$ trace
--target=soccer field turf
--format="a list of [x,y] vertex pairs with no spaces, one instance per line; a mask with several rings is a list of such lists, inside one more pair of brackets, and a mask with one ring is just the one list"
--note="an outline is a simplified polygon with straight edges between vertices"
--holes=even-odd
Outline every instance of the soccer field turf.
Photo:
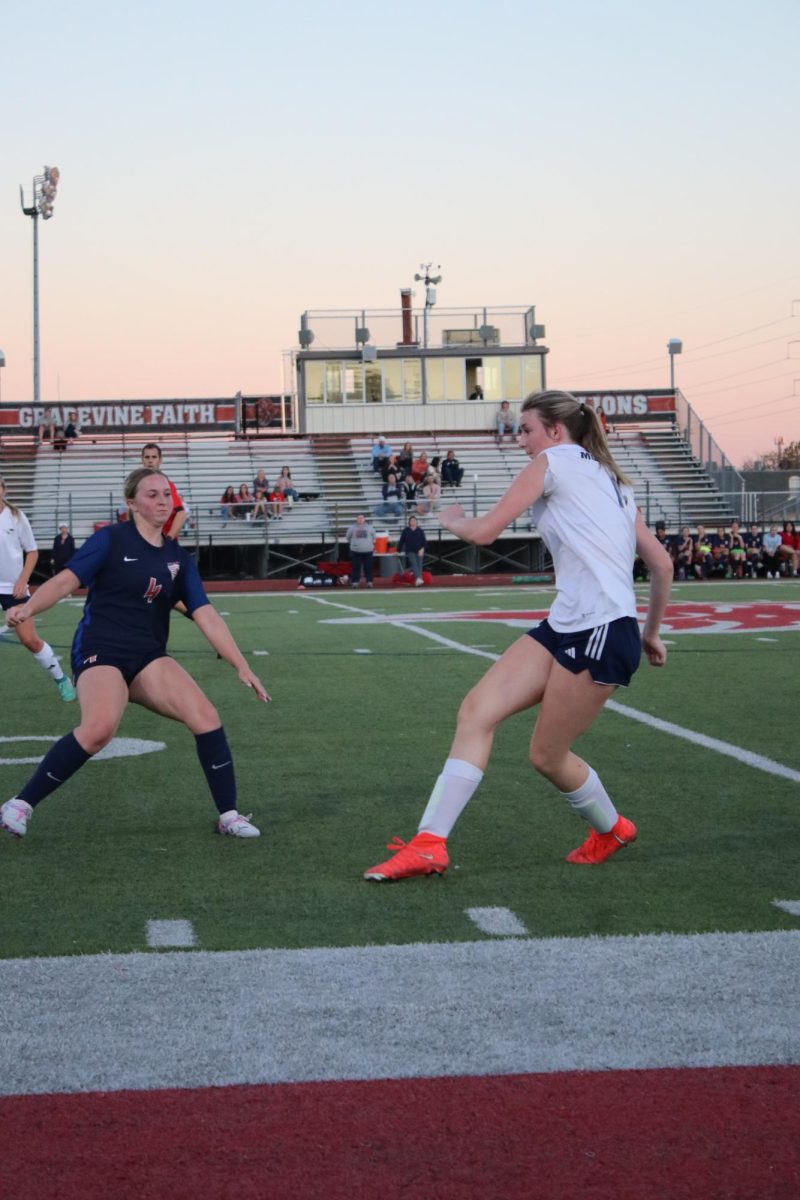
[[[800,797],[800,746],[794,734],[800,642],[800,598],[794,583],[731,583],[677,587],[666,632],[671,658],[662,672],[643,663],[630,688],[614,698],[639,718],[609,708],[575,748],[594,765],[619,807],[639,825],[639,842],[601,869],[577,869],[562,860],[585,832],[553,788],[534,774],[526,757],[532,714],[519,714],[498,731],[487,777],[451,838],[452,868],[445,877],[392,886],[367,885],[359,872],[383,858],[387,839],[411,835],[448,749],[459,700],[497,655],[547,610],[553,593],[535,588],[216,595],[213,599],[274,698],[259,706],[186,619],[174,618],[170,648],[217,704],[234,752],[242,811],[252,812],[264,835],[251,843],[213,836],[214,812],[188,731],[130,705],[117,735],[164,747],[90,763],[37,810],[25,840],[0,840],[4,901],[0,957],[144,951],[148,921],[187,921],[201,950],[330,947],[485,939],[466,910],[497,907],[510,910],[531,937],[797,929],[800,920],[773,902],[800,900],[795,851]],[[0,640],[3,701],[0,783],[4,798],[14,794],[48,743],[77,723],[77,705],[65,706],[30,656],[8,634]],[[68,600],[39,620],[40,629],[65,660],[80,607]],[[671,731],[646,724],[642,717],[669,723]]]

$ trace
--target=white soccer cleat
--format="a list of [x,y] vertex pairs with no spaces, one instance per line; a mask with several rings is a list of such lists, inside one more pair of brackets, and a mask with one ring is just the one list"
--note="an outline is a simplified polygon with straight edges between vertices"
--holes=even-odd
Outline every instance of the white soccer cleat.
[[224,835],[229,835],[242,838],[255,838],[260,837],[260,830],[250,822],[250,813],[246,817],[234,809],[220,815],[217,826],[217,832]]
[[32,806],[20,798],[14,797],[4,803],[0,809],[0,827],[17,837],[24,837],[27,830],[27,824],[33,812]]

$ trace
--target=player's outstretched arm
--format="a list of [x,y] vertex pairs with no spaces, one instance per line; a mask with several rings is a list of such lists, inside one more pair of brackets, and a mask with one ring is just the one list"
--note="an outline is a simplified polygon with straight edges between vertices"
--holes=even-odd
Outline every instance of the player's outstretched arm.
[[253,673],[236,643],[225,621],[210,603],[194,610],[192,614],[195,623],[215,651],[236,670],[242,683],[254,690],[259,700],[270,701],[271,697],[257,676]]
[[636,533],[636,550],[646,565],[650,574],[650,591],[647,617],[642,634],[643,646],[650,665],[664,666],[667,656],[667,651],[658,633],[665,613],[673,578],[673,564],[668,552],[648,528],[641,514],[637,512]]
[[461,505],[452,505],[442,510],[439,518],[442,526],[464,540],[479,545],[487,545],[494,541],[504,529],[542,496],[547,465],[546,456],[543,454],[523,469],[497,504],[485,515],[478,517],[467,517]]
[[64,569],[38,588],[32,596],[21,604],[8,610],[6,614],[7,625],[13,627],[47,610],[63,599],[81,585],[79,578],[70,569]]

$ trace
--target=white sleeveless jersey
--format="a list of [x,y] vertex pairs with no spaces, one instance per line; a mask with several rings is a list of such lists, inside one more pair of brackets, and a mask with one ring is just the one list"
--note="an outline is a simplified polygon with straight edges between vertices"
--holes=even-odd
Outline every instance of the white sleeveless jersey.
[[614,475],[578,444],[566,444],[545,450],[547,464],[544,495],[532,506],[533,519],[554,560],[557,596],[548,618],[551,626],[560,633],[595,627],[625,616],[636,617],[636,605],[632,574],[636,541],[636,508],[631,487],[619,485]]
[[18,518],[14,517],[7,504],[0,513],[0,594],[11,594],[23,567],[25,552],[38,549],[27,517],[21,511]]

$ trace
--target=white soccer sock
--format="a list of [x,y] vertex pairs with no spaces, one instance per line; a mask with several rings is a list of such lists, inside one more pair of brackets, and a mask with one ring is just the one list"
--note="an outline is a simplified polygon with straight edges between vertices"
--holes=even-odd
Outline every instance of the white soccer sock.
[[483,771],[466,761],[457,759],[448,759],[436,782],[418,828],[419,832],[428,832],[446,839],[449,835],[458,818],[483,778]]
[[589,766],[589,775],[583,785],[571,793],[561,793],[576,813],[599,833],[607,833],[615,826],[619,814],[594,769]]
[[55,681],[58,681],[64,677],[64,673],[50,645],[45,642],[41,650],[34,654],[34,658]]

